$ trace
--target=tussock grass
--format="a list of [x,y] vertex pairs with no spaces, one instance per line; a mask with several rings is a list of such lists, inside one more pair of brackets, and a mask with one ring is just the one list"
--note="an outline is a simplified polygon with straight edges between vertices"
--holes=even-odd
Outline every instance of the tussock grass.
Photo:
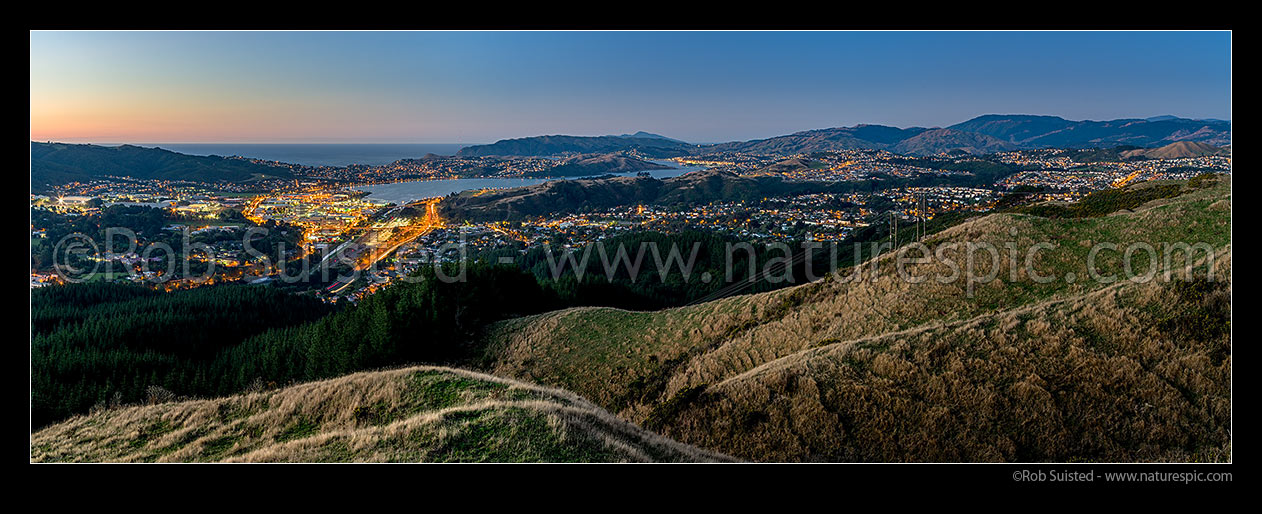
[[238,462],[507,462],[719,461],[731,458],[672,441],[625,422],[572,393],[453,368],[417,367],[362,373],[270,391],[221,398],[112,409],[70,419],[32,434],[32,461],[163,462],[215,461]]
[[[1035,269],[1042,275],[1079,277],[1039,285],[1001,254],[996,281],[969,289],[965,281],[908,283],[895,274],[894,256],[888,254],[864,265],[864,281],[825,280],[788,289],[649,313],[597,308],[571,309],[503,322],[489,329],[485,367],[494,373],[572,390],[623,417],[683,441],[751,460],[1017,460],[1221,460],[1229,456],[1229,332],[1230,243],[1230,178],[1171,191],[1169,184],[1142,185],[1144,203],[1083,218],[1044,217],[1026,213],[991,214],[928,237],[924,244],[959,263],[964,261],[964,246],[949,250],[950,243],[987,242],[1004,252],[1013,247],[1021,260],[1035,243],[1051,242],[1056,248],[1038,253]],[[1217,250],[1218,284],[1106,284],[1087,280],[1087,253],[1095,243],[1206,243]],[[1123,273],[1120,254],[1105,252],[1096,265],[1105,275]],[[917,276],[949,274],[942,261],[907,266]],[[1175,254],[1168,269],[1180,270],[1204,256]],[[1213,301],[1189,301],[1195,294]]]
[[[900,461],[1221,461],[1230,459],[1230,389],[1229,282],[1179,281],[1168,283],[1122,283],[1103,290],[956,322],[828,345],[778,359],[706,388],[706,397],[678,413],[664,433],[706,447],[728,450],[738,456],[759,460]],[[1219,271],[1229,273],[1230,253],[1220,255]],[[1199,292],[1201,299],[1189,303],[1189,289]]]

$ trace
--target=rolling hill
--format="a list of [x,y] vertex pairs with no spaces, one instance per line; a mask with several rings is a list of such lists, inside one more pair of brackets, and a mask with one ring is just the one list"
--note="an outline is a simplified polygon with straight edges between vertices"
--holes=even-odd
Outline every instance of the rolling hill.
[[827,166],[824,163],[806,158],[798,157],[794,157],[778,161],[757,170],[757,173],[764,174],[785,174],[802,172]]
[[141,179],[182,180],[205,182],[225,181],[230,182],[243,182],[262,177],[288,178],[291,174],[288,169],[241,160],[214,156],[193,156],[156,148],[149,148],[127,145],[112,147],[84,144],[49,143],[31,142],[31,184],[37,187],[79,181],[86,181],[107,176],[122,176]]
[[572,154],[602,154],[633,151],[651,158],[659,158],[683,156],[689,154],[694,145],[660,137],[647,137],[638,135],[620,136],[584,136],[550,135],[501,140],[491,144],[467,146],[458,151],[457,156],[552,156]]
[[[491,373],[572,390],[625,419],[685,443],[754,461],[1221,461],[1230,459],[1231,390],[1230,303],[1230,183],[1147,184],[1088,199],[1071,209],[1055,206],[983,216],[929,237],[924,244],[961,267],[968,243],[987,242],[1023,255],[1043,242],[1054,248],[1037,252],[1036,271],[1058,279],[1044,283],[998,257],[977,271],[995,273],[998,280],[970,286],[964,280],[911,282],[898,277],[892,254],[808,285],[654,312],[635,312],[604,308],[575,308],[500,322],[487,332],[483,367]],[[1088,279],[1085,263],[1094,244],[1205,242],[1212,251],[1172,254],[1169,262],[1155,262],[1157,277],[1191,263],[1213,265],[1216,281],[1173,273],[1173,280],[1096,282]],[[950,264],[939,259],[911,266],[914,276],[950,276]],[[1106,251],[1096,265],[1104,276],[1119,274],[1123,259]],[[845,280],[859,269],[863,280]]]
[[766,139],[708,145],[697,148],[695,153],[732,152],[790,154],[848,150],[885,149],[927,130],[919,127],[906,129],[877,125],[858,125],[853,127],[847,127],[811,130]]
[[622,421],[571,393],[452,368],[415,367],[385,371],[357,373],[339,378],[211,400],[192,400],[102,410],[42,429],[31,436],[32,461],[121,462],[667,462],[730,461],[728,457],[671,441]]
[[668,166],[640,159],[613,154],[599,154],[595,155],[582,155],[565,158],[561,163],[541,174],[552,176],[591,176],[609,173],[622,173],[652,170],[673,169]]
[[678,143],[689,144],[684,141],[645,131],[638,131],[632,134],[621,134],[616,137],[631,138],[638,138],[657,139],[670,141]]
[[986,154],[1004,151],[1013,150],[1016,146],[1002,141],[988,135],[954,129],[932,129],[920,133],[907,139],[901,141],[889,148],[891,152],[908,155],[931,155],[955,151],[961,151],[972,154]]
[[1129,150],[1121,153],[1123,157],[1129,157],[1140,156],[1153,159],[1172,159],[1219,155],[1230,155],[1230,150],[1203,143],[1191,141],[1179,141],[1158,148]]

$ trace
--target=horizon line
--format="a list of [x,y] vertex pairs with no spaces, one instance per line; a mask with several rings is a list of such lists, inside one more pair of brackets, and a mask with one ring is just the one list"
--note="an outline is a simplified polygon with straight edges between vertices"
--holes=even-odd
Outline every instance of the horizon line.
[[[287,144],[302,145],[363,144],[450,145],[462,145],[467,146],[484,145],[507,140],[551,136],[588,137],[621,137],[620,134],[583,135],[559,133],[537,133],[533,135],[502,137],[493,141],[477,142],[425,142],[403,141],[360,140],[260,141],[145,141],[141,142],[127,141],[111,141],[89,140],[85,138],[49,139],[39,140],[32,138],[31,142],[74,144],[111,145],[194,145],[198,144],[267,145],[280,145]],[[903,127],[876,123],[857,123],[849,126],[843,125],[802,129],[797,131],[770,136],[722,141],[693,142],[640,129],[639,132],[648,132],[696,145],[707,145],[767,139],[797,133],[842,128],[855,128],[865,126],[883,126],[906,130],[920,128],[928,130],[944,129],[951,126],[931,126],[911,125]],[[1166,114],[1143,117],[1129,117],[1106,119],[1086,119],[1076,120],[1051,114],[1005,113],[988,113],[977,115],[957,123],[962,123],[986,116],[1022,116],[1059,118],[1071,122],[1100,122],[1126,120],[1138,120],[1145,121],[1155,118],[1171,116],[1177,119],[1196,121],[1212,121],[1232,123],[1230,119],[1207,117],[1188,117]]]

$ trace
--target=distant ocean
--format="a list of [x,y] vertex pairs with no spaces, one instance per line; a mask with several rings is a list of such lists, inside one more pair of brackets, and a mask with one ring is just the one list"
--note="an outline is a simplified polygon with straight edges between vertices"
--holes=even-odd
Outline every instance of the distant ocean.
[[138,147],[157,147],[184,154],[199,155],[239,156],[314,166],[343,166],[353,164],[380,165],[407,158],[419,158],[431,153],[442,155],[453,155],[467,144],[296,144],[247,144],[205,143],[135,143]]

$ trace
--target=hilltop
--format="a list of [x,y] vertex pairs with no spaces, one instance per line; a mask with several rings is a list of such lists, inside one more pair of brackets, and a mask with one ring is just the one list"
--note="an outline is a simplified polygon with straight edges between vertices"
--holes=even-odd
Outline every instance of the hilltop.
[[31,181],[35,187],[78,181],[86,181],[107,176],[122,176],[141,179],[180,180],[211,182],[220,181],[243,182],[263,177],[287,178],[292,174],[285,168],[216,156],[199,156],[187,155],[158,148],[149,148],[127,145],[112,147],[84,144],[49,143],[31,142]]
[[680,140],[657,134],[644,131],[638,131],[632,134],[621,134],[616,137],[631,138],[639,138],[658,139],[687,144],[685,141]]
[[766,139],[724,143],[699,147],[696,153],[729,152],[792,154],[847,150],[884,149],[915,136],[929,129],[915,127],[906,129],[877,125],[859,125],[852,127],[846,127],[810,130]]
[[822,162],[806,158],[798,157],[794,157],[777,161],[758,170],[758,173],[769,174],[784,174],[800,172],[820,168],[826,166]]
[[641,135],[617,136],[588,136],[547,135],[540,136],[501,140],[491,144],[463,147],[456,155],[461,157],[474,156],[553,156],[571,154],[598,154],[624,152],[634,152],[652,158],[662,158],[688,155],[694,145],[675,140],[659,137],[648,137]]
[[1180,141],[1157,148],[1128,150],[1121,153],[1126,158],[1138,156],[1154,159],[1172,159],[1219,155],[1230,155],[1230,150],[1207,144],[1191,141]]
[[908,155],[930,155],[951,152],[962,152],[972,154],[985,154],[1013,150],[1016,146],[984,134],[953,129],[935,129],[925,131],[902,141],[890,148],[891,152]]
[[[1037,273],[1058,278],[1043,284],[1001,259],[977,272],[994,272],[998,280],[970,286],[963,280],[909,282],[898,277],[892,253],[818,281],[786,289],[653,312],[583,307],[503,321],[488,330],[483,367],[492,373],[572,390],[630,421],[683,442],[746,459],[761,461],[1216,461],[1230,460],[1230,276],[1230,185],[1225,178],[1178,183],[1148,183],[1090,196],[1078,205],[1047,204],[979,217],[926,238],[928,249],[963,263],[965,243],[987,243],[1023,254],[1043,242],[1054,246],[1037,254]],[[1099,242],[1126,244],[1207,243],[1210,252],[1173,253],[1169,262],[1156,262],[1156,277],[1171,269],[1173,280],[1096,282],[1088,279],[1085,263],[1092,247]],[[938,260],[910,265],[915,276],[950,276],[949,264]],[[1098,271],[1106,276],[1122,273],[1121,258],[1115,254],[1098,259]],[[1199,265],[1200,275],[1183,274],[1186,264]],[[1211,263],[1216,280],[1202,278]],[[863,280],[846,280],[858,271]]]
[[640,159],[614,154],[598,154],[594,155],[582,155],[565,158],[561,163],[541,174],[551,176],[590,176],[611,173],[622,173],[652,170],[672,169],[672,167]]
[[646,462],[726,461],[730,458],[671,441],[620,420],[572,393],[452,368],[414,367],[387,371],[365,372],[328,380],[210,400],[195,400],[101,410],[42,429],[32,435],[32,461],[145,462]]

